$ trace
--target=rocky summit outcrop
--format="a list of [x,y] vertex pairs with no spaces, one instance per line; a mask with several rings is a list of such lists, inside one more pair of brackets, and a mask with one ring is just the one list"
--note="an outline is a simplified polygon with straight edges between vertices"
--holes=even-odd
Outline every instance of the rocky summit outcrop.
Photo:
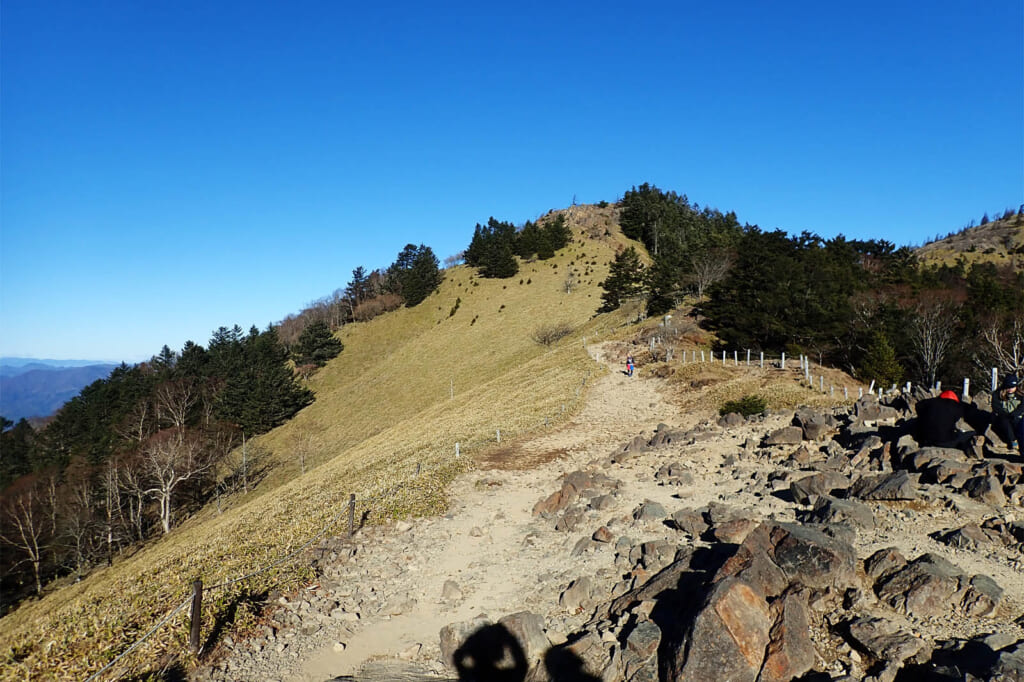
[[[467,527],[463,547],[479,547],[480,557],[425,595],[416,589],[417,577],[442,558],[411,541],[418,528],[395,524],[375,542],[322,542],[315,563],[322,576],[315,592],[286,598],[267,619],[268,638],[204,673],[209,679],[236,679],[239,675],[288,676],[259,667],[261,652],[288,654],[303,638],[325,637],[340,652],[365,629],[438,613],[463,614],[439,622],[428,637],[399,650],[404,679],[514,680],[531,682],[586,681],[806,681],[1024,680],[1024,523],[1019,518],[1024,492],[1021,464],[983,434],[965,440],[965,449],[920,447],[913,437],[913,403],[927,394],[863,399],[850,407],[723,419],[682,428],[665,426],[623,438],[622,444],[587,462],[577,460],[523,503],[523,519],[500,507],[486,523]],[[494,565],[489,589],[508,588],[506,597],[483,612],[473,566]],[[516,537],[514,549],[489,563],[489,543],[505,531]],[[500,491],[503,482],[488,476],[486,488]]]

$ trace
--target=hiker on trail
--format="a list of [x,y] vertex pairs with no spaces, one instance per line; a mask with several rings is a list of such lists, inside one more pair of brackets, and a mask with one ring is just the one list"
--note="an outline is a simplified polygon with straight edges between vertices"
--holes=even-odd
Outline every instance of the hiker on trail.
[[973,434],[972,432],[961,432],[957,427],[958,421],[965,417],[966,411],[955,392],[947,390],[941,393],[939,397],[926,399],[918,402],[914,408],[917,414],[916,439],[921,446],[928,446],[958,448],[965,444]]
[[632,355],[628,355],[626,361],[626,373],[630,378],[633,374],[634,368],[634,363]]
[[1010,374],[1005,377],[1001,387],[994,397],[993,402],[993,427],[997,435],[1012,449],[1019,447],[1022,455],[1024,455],[1024,403],[1018,386],[1019,381],[1015,374]]

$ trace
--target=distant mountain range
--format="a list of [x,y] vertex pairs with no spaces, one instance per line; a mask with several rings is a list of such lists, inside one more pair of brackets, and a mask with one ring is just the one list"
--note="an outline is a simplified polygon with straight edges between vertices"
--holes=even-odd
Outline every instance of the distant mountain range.
[[81,360],[57,360],[26,358],[2,357],[0,361],[0,415],[15,422],[22,418],[45,417],[52,415],[67,401],[79,394],[82,389],[98,379],[107,377],[118,364]]

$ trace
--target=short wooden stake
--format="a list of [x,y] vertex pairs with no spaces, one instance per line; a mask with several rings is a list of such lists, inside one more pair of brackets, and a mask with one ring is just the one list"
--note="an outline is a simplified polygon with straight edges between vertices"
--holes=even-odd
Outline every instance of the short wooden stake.
[[738,360],[738,351],[734,350],[734,366],[738,366],[739,365]]
[[969,397],[970,385],[970,378],[964,378],[963,381],[962,399],[966,399]]
[[782,352],[781,357],[780,368],[784,370],[786,367],[786,359],[785,352]]
[[194,655],[199,652],[200,644],[200,637],[202,614],[202,600],[203,584],[201,579],[196,579],[193,583],[193,594],[190,620],[191,618],[190,637],[190,652]]
[[764,353],[762,350],[760,353],[760,358],[759,365],[760,369],[764,369]]
[[751,361],[751,350],[747,348],[746,355],[746,365],[750,367]]
[[994,366],[991,370],[991,390],[993,393],[997,390],[998,382],[998,369]]
[[354,534],[355,496],[353,492],[349,498],[348,521],[348,537],[351,538]]
[[497,429],[496,432],[496,437],[497,443],[500,443],[501,441],[501,434],[500,429]]
[[456,458],[460,458],[460,446],[458,442],[456,442],[455,445],[455,456]]

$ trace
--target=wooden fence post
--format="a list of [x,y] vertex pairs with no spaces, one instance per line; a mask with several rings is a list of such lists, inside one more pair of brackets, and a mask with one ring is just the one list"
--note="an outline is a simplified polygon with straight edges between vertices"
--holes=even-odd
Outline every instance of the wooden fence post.
[[349,498],[348,521],[348,537],[351,538],[354,534],[354,525],[355,503],[355,494],[351,493]]
[[199,652],[200,644],[200,635],[202,615],[202,600],[203,584],[201,579],[196,579],[193,583],[193,593],[190,620],[190,652],[194,655]]

